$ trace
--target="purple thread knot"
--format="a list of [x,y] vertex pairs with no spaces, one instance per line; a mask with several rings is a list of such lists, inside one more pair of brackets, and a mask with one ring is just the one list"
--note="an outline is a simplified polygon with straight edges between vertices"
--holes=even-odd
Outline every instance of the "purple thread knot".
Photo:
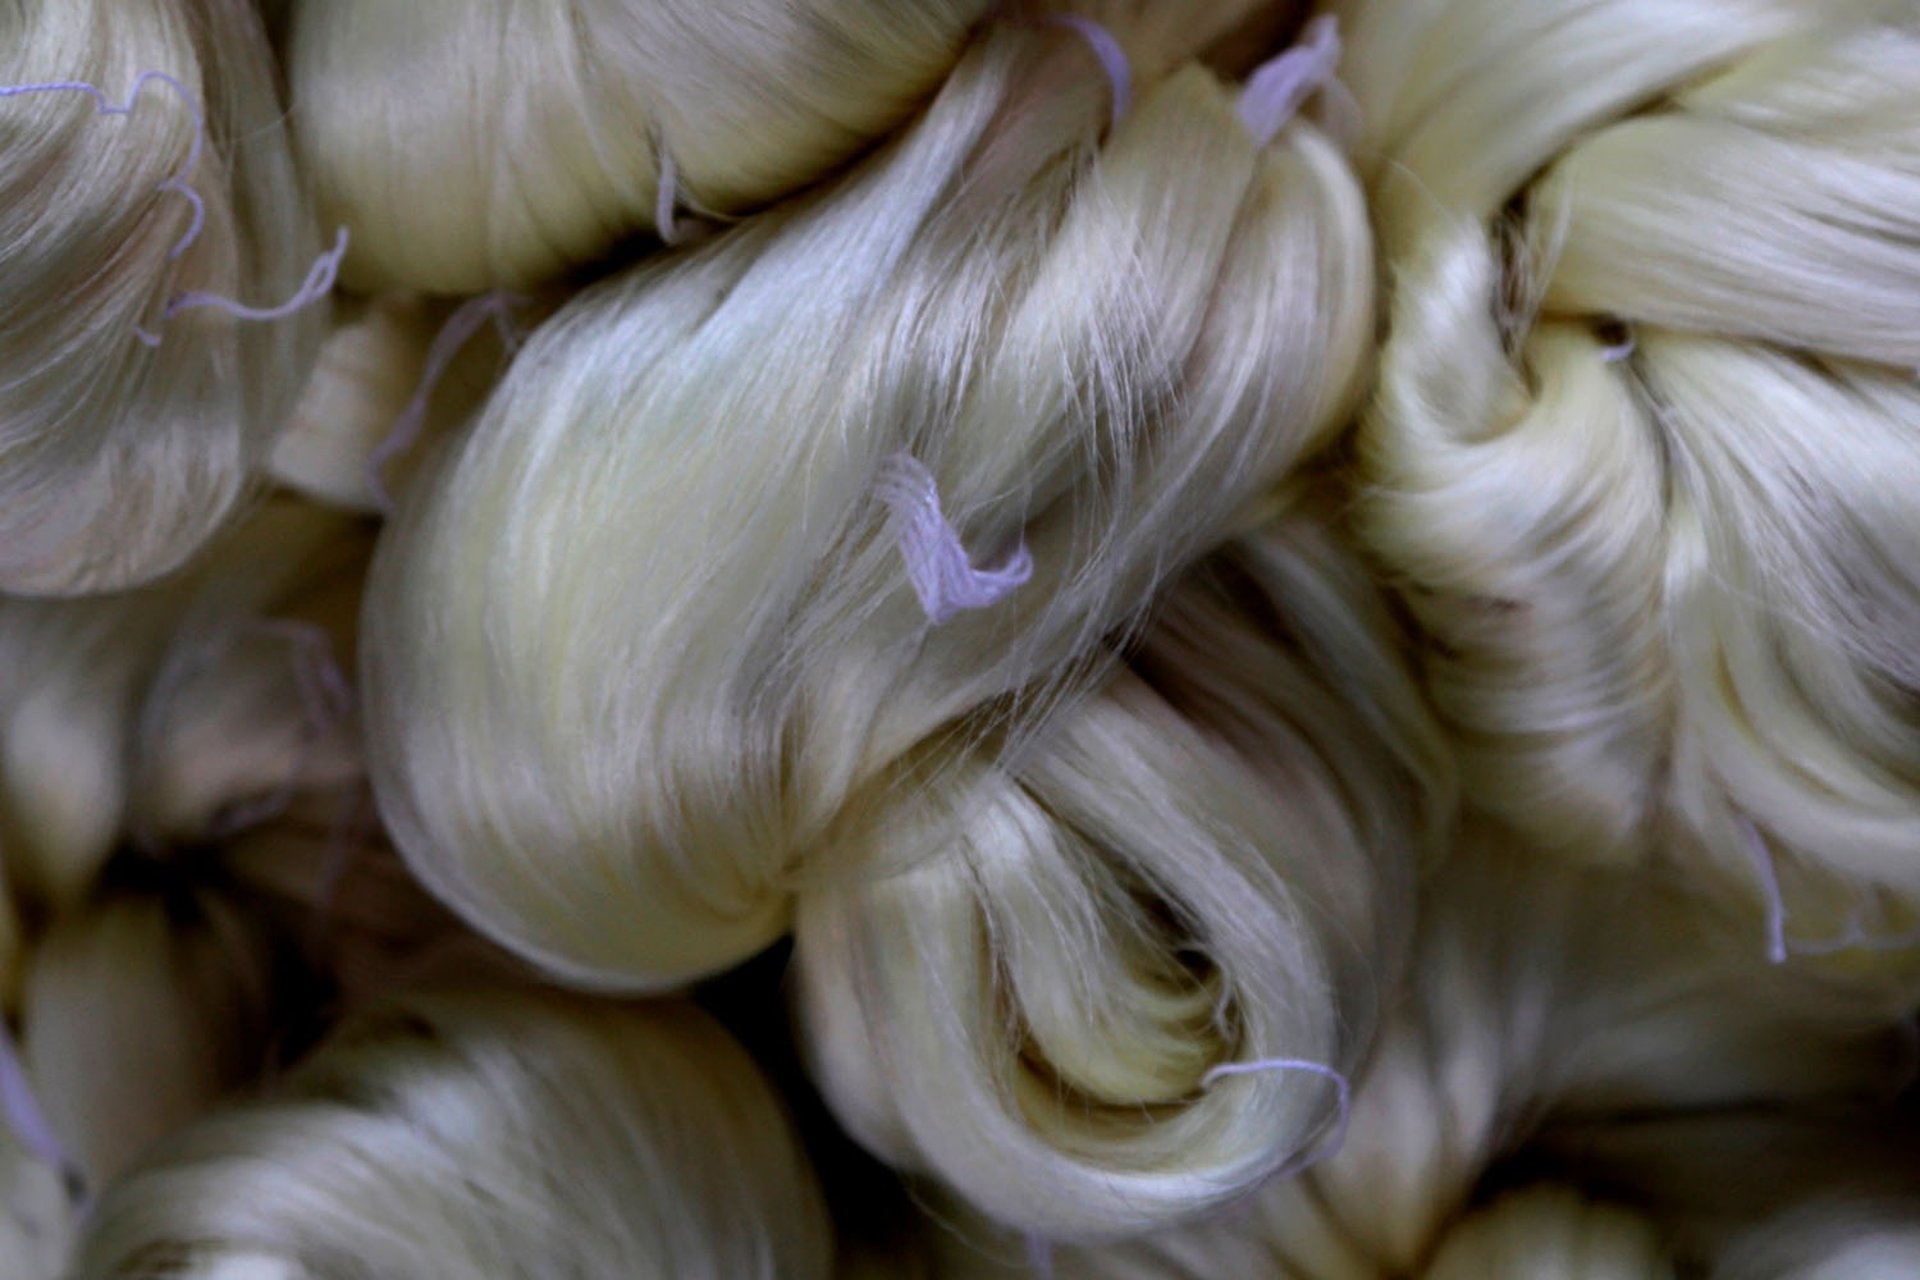
[[1265,146],[1295,116],[1308,99],[1334,81],[1343,49],[1337,22],[1333,15],[1320,15],[1306,26],[1299,43],[1263,65],[1250,77],[1241,94],[1239,108],[1241,118],[1256,141]]
[[895,517],[899,547],[911,583],[929,621],[939,626],[961,611],[991,607],[1031,579],[1034,565],[1030,552],[1022,543],[998,569],[975,569],[957,533],[944,516],[934,476],[912,454],[900,453],[888,458],[881,466],[875,485],[877,495]]

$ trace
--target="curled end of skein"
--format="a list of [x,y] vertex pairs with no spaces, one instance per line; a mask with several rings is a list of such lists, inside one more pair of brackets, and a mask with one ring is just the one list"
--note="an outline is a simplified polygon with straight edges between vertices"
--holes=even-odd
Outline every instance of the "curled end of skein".
[[1352,1086],[1346,1075],[1321,1063],[1297,1059],[1268,1059],[1218,1065],[1206,1072],[1202,1080],[1202,1088],[1210,1088],[1223,1078],[1272,1071],[1293,1072],[1319,1076],[1332,1084],[1336,1091],[1337,1114],[1331,1136],[1323,1143],[1307,1148],[1276,1175],[1284,1177],[1298,1174],[1338,1154],[1345,1146],[1350,1125],[1352,1108]]

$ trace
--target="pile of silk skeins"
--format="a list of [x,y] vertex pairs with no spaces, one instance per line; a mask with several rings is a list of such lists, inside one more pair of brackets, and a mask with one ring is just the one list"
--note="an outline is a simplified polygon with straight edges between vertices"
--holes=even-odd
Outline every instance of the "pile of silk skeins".
[[1920,1274],[1920,58],[1916,0],[79,0],[0,0],[0,1280],[1907,1280]]

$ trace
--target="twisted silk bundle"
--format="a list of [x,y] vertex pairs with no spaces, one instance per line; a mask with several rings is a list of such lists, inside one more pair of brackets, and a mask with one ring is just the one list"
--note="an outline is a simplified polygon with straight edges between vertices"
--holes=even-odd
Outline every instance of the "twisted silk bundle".
[[219,299],[272,304],[303,295],[322,244],[284,130],[270,56],[258,16],[246,0],[5,0],[0,9],[0,238],[0,591],[60,595],[125,588],[156,578],[184,562],[227,521],[300,390],[323,330],[325,307],[309,307],[270,322],[244,319]]
[[97,1189],[121,1172],[155,1140],[176,1130],[233,1088],[253,1078],[266,1060],[274,982],[268,936],[229,895],[189,885],[115,884],[95,900],[62,915],[35,948],[26,975],[19,1040],[26,1076],[74,1173],[86,1189]]
[[474,294],[497,286],[525,287],[601,256],[624,236],[653,229],[671,238],[675,208],[734,214],[796,189],[834,169],[908,115],[951,67],[988,0],[937,0],[905,5],[877,0],[677,0],[639,5],[615,0],[426,0],[397,6],[381,0],[301,0],[293,5],[287,50],[300,150],[326,217],[344,222],[355,236],[346,276],[354,286]]
[[921,119],[841,183],[587,291],[534,334],[472,429],[412,486],[378,553],[362,640],[371,768],[383,815],[414,872],[479,930],[577,985],[654,989],[735,964],[787,930],[794,886],[930,780],[990,779],[976,756],[988,738],[1014,746],[1085,687],[1160,583],[1238,530],[1274,486],[1334,437],[1363,379],[1372,321],[1371,243],[1357,189],[1339,152],[1307,123],[1255,137],[1216,78],[1191,65],[1155,83],[1112,125],[1116,89],[1072,30],[1002,28],[982,37]]
[[1318,518],[1295,514],[1224,553],[1173,591],[1135,659],[1014,764],[976,763],[988,778],[959,778],[921,798],[925,814],[890,813],[865,839],[938,851],[888,875],[876,869],[801,895],[796,956],[801,1029],[816,1080],[851,1133],[896,1166],[937,1175],[995,1221],[1055,1238],[1133,1234],[1214,1208],[1337,1139],[1348,1073],[1369,1047],[1380,988],[1397,980],[1412,880],[1445,815],[1445,762],[1379,600],[1354,559]]
[[351,665],[360,581],[371,542],[357,522],[288,499],[265,503],[188,571],[153,587],[81,601],[0,601],[0,831],[7,875],[20,898],[42,909],[78,901],[117,846],[135,838],[152,849],[190,845],[231,827],[246,809],[271,810],[289,785],[334,785],[363,772],[351,702],[338,685]]
[[1542,844],[1615,860],[1670,849],[1705,883],[1763,908],[1772,958],[1910,943],[1920,875],[1920,668],[1912,642],[1920,609],[1920,141],[1920,16],[1909,3],[1655,0],[1352,2],[1347,76],[1367,120],[1363,153],[1394,290],[1378,395],[1363,437],[1371,537],[1435,638],[1430,686],[1460,739],[1469,791]]
[[[1608,1126],[1648,1116],[1735,1115],[1771,1116],[1792,1108],[1862,1105],[1898,1085],[1908,1056],[1889,1006],[1832,977],[1758,967],[1737,922],[1643,876],[1557,867],[1500,832],[1476,830],[1426,894],[1410,984],[1388,1012],[1378,1048],[1357,1085],[1344,1146],[1296,1179],[1275,1181],[1208,1221],[1129,1243],[1052,1251],[1052,1273],[1073,1280],[1200,1280],[1216,1276],[1281,1274],[1306,1280],[1383,1280],[1410,1275],[1465,1280],[1667,1280],[1680,1262],[1709,1263],[1753,1240],[1744,1234],[1676,1255],[1670,1202],[1630,1190],[1619,1176],[1600,1178],[1593,1163],[1566,1167],[1571,1181],[1539,1181],[1486,1205],[1481,1181],[1497,1162],[1552,1125]],[[1022,1247],[975,1231],[970,1240],[934,1231],[935,1274],[957,1280],[1033,1274],[1013,1260]],[[1698,1162],[1681,1185],[1690,1200],[1738,1211],[1726,1167]],[[1766,1182],[1778,1201],[1822,1202],[1822,1181],[1782,1158]],[[1736,1259],[1715,1275],[1837,1276],[1819,1269],[1751,1271]]]
[[[826,177],[898,127],[933,94],[986,20],[1024,6],[973,0],[657,0],[653,3],[543,0],[293,0],[285,43],[299,148],[326,217],[351,228],[354,246],[344,269],[354,287],[460,293],[531,286],[601,258],[629,237],[650,232],[671,243],[688,235],[688,222],[729,221]],[[1194,54],[1246,21],[1259,0],[1214,0],[1202,7],[1162,0],[1084,0],[1076,5],[1033,5],[1106,24],[1148,70]]]
[[753,1062],[719,1025],[689,1005],[667,1002],[635,1009],[505,986],[432,989],[383,1001],[349,1022],[272,1096],[213,1116],[153,1153],[106,1195],[89,1222],[75,1269],[86,1276],[329,1280],[349,1276],[405,1276],[436,1280],[607,1276],[823,1280],[832,1273],[832,1234],[819,1188],[782,1105]]

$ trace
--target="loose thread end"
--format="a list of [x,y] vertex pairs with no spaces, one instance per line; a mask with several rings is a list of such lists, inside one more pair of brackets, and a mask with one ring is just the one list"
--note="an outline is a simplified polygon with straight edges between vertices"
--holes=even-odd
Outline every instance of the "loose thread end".
[[130,116],[145,88],[152,83],[164,84],[174,90],[186,106],[194,124],[194,137],[186,160],[175,174],[157,188],[158,192],[179,194],[190,203],[192,212],[189,228],[166,256],[170,264],[183,256],[197,240],[205,225],[206,209],[204,198],[189,184],[189,179],[197,170],[204,150],[206,134],[204,111],[197,97],[176,76],[157,70],[148,70],[137,76],[122,105],[114,105],[102,88],[84,81],[57,81],[0,86],[0,99],[47,93],[79,92],[93,99],[99,116]]
[[269,308],[256,308],[216,294],[192,291],[177,296],[164,309],[163,318],[169,320],[186,311],[205,308],[215,309],[239,320],[259,322],[277,321],[293,315],[330,295],[335,287],[339,270],[350,244],[350,233],[343,225],[337,231],[334,246],[317,257],[301,287],[283,303]]
[[62,1174],[80,1198],[84,1198],[85,1179],[79,1165],[71,1158],[39,1102],[4,1017],[0,1017],[0,1116],[18,1140],[36,1159]]
[[1054,1247],[1051,1241],[1039,1235],[1029,1234],[1024,1239],[1025,1251],[1029,1269],[1042,1280],[1052,1280],[1055,1274],[1054,1261]]
[[1787,934],[1787,911],[1782,890],[1769,846],[1755,824],[1742,814],[1737,820],[1745,847],[1755,868],[1766,903],[1767,919],[1767,957],[1775,965],[1785,964],[1789,957]]
[[412,450],[423,432],[432,396],[456,356],[491,317],[505,347],[518,346],[512,318],[512,308],[528,301],[521,296],[497,290],[465,301],[445,322],[429,348],[419,384],[404,410],[368,456],[364,475],[378,511],[390,517],[395,505],[385,478],[386,468],[396,459]]
[[1081,37],[1098,59],[1110,82],[1110,125],[1116,128],[1131,106],[1132,92],[1132,72],[1130,59],[1123,45],[1107,28],[1089,17],[1073,14],[1053,14],[1043,20],[1045,25],[1071,31]]
[[1335,82],[1343,48],[1336,17],[1322,14],[1307,25],[1298,43],[1257,69],[1244,86],[1239,101],[1239,112],[1246,127],[1260,145],[1269,144],[1311,98]]

